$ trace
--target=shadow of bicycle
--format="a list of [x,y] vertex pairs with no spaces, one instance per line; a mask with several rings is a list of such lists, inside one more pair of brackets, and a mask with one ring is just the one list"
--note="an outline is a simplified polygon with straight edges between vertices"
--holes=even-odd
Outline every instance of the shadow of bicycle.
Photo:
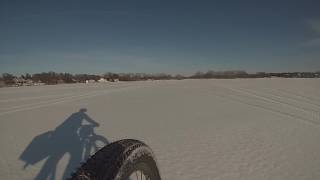
[[25,162],[24,169],[41,161],[46,159],[44,164],[34,180],[47,180],[45,179],[56,180],[56,175],[57,165],[64,155],[68,154],[70,157],[62,177],[64,179],[68,178],[73,171],[93,153],[109,143],[105,137],[98,135],[94,132],[94,128],[100,126],[97,122],[90,118],[86,113],[87,109],[80,109],[79,111],[72,114],[60,125],[52,131],[49,131],[36,136],[26,148],[20,156],[19,159]]

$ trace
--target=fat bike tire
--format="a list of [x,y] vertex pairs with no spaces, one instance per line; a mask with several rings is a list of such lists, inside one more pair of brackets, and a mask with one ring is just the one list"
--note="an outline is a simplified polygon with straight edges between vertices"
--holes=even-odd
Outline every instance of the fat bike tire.
[[133,173],[138,172],[145,177],[141,179],[152,180],[161,180],[159,171],[157,167],[156,161],[152,151],[146,144],[138,140],[130,139],[124,139],[112,143],[104,147],[98,151],[93,155],[83,164],[77,170],[70,178],[72,180],[130,180]]

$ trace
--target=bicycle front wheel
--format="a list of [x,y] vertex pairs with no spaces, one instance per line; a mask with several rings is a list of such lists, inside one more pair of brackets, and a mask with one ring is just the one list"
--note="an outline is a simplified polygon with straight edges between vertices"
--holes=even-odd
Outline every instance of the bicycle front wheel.
[[93,179],[112,180],[132,180],[136,179],[149,180],[161,180],[160,176],[152,150],[148,146],[142,142],[137,140],[131,139],[126,139],[114,142],[106,146],[97,152],[90,158],[78,169],[76,173],[73,174],[71,179],[75,180],[84,179],[89,180]]

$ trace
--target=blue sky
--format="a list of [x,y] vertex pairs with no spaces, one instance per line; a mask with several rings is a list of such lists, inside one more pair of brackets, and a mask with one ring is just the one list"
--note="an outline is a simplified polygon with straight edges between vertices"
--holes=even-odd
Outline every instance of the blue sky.
[[289,71],[320,71],[320,1],[301,0],[233,1],[128,1],[123,0],[111,1],[84,1],[80,0],[56,1],[43,0],[39,1],[28,1],[0,0],[0,73],[8,72],[18,74],[29,72],[31,73],[49,71],[79,73],[134,72],[159,73],[157,72],[191,74],[197,71],[216,70],[245,70],[249,72],[266,71],[272,72]]

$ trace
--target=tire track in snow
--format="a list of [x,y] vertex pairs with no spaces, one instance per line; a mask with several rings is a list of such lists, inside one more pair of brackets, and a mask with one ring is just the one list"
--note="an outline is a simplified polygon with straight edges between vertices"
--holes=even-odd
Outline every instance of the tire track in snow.
[[319,109],[311,109],[294,105],[294,104],[289,103],[283,100],[280,100],[284,98],[283,97],[275,95],[273,95],[269,94],[270,95],[276,97],[280,98],[280,99],[270,98],[272,97],[268,97],[267,98],[268,94],[265,93],[260,93],[256,91],[251,90],[242,88],[238,88],[240,91],[249,95],[253,95],[264,100],[269,101],[269,100],[275,102],[282,104],[284,104],[293,108],[297,110],[300,110],[309,113],[318,113],[319,111]]
[[[253,107],[257,108],[270,112],[280,115],[283,115],[287,117],[290,117],[303,122],[306,123],[318,126],[320,125],[320,122],[316,121],[313,119],[306,118],[297,114],[291,113],[285,112],[287,111],[282,111],[274,106],[274,103],[267,102],[257,98],[250,96],[244,96],[243,94],[235,93],[226,93],[226,90],[228,90],[228,88],[225,89],[222,87],[217,87],[216,85],[216,88],[224,89],[225,90],[223,91],[217,91],[213,90],[213,89],[209,91],[217,97],[222,97],[243,104]],[[236,91],[232,91],[230,92],[234,92]],[[253,99],[253,102],[249,102],[252,101]]]
[[280,104],[296,110],[302,111],[306,113],[316,113],[320,111],[308,109],[307,108],[303,108],[293,105],[289,103],[280,101],[270,98],[260,95],[256,93],[253,93],[247,90],[244,90],[240,88],[234,89],[236,88],[231,88],[222,86],[218,86],[238,93],[248,95],[246,96],[251,96],[255,98],[275,104]]
[[86,93],[70,96],[65,96],[60,98],[54,99],[43,101],[32,103],[21,105],[4,108],[1,108],[1,110],[8,110],[17,109],[25,107],[38,105],[45,104],[52,102],[55,102],[60,100],[71,99],[84,96],[92,94],[96,92],[95,90],[94,92]]
[[65,96],[75,94],[73,93],[66,93],[64,94],[55,94],[42,96],[30,97],[24,97],[12,99],[0,99],[0,102],[5,102],[3,103],[12,102],[23,101],[32,100],[46,98],[57,97],[61,96]]
[[55,101],[51,101],[41,102],[41,104],[31,105],[21,107],[21,108],[13,109],[7,110],[9,111],[0,112],[0,116],[7,114],[8,114],[21,111],[30,110],[45,107],[49,106],[66,102],[76,101],[79,100],[93,97],[101,95],[109,94],[109,93],[135,89],[141,88],[143,87],[123,87],[125,88],[120,88],[109,90],[101,90],[97,92],[97,91],[84,94],[70,97],[68,98],[59,98],[62,100]]
[[[53,97],[62,96],[67,95],[74,94],[74,92],[69,93],[65,93],[61,94],[55,92],[58,91],[67,89],[69,90],[73,89],[77,89],[82,88],[80,89],[86,91],[86,90],[90,91],[91,88],[115,88],[128,87],[131,85],[125,85],[121,84],[119,85],[111,84],[113,85],[109,84],[106,86],[101,86],[103,85],[97,86],[92,86],[74,87],[62,87],[55,89],[56,88],[50,89],[49,88],[49,91],[53,92],[54,90],[55,94],[40,96],[26,97],[14,98],[4,99],[0,99],[0,103],[2,102],[6,103],[7,102],[12,102],[29,100]],[[47,92],[48,90],[46,89],[34,89],[31,91],[22,91],[18,92],[14,91],[8,91],[11,93],[24,93],[33,92],[31,93],[38,92]],[[7,93],[5,92],[1,92],[0,90],[0,94],[3,93]],[[50,85],[45,85],[48,86],[52,86]],[[56,86],[60,86],[58,85],[53,85]]]
[[[59,85],[59,84],[57,85],[48,85],[34,86],[30,86],[12,87],[8,87],[3,90],[0,91],[0,94],[5,94],[22,93],[26,93],[32,92],[32,93],[36,92],[51,91],[67,90],[68,89],[72,90],[73,89],[83,88],[86,89],[94,88],[103,87],[103,85],[93,85],[87,86],[83,84],[79,84],[79,87],[75,86],[71,86],[74,84],[63,84]],[[47,86],[51,86],[52,87],[51,89],[47,89]],[[10,89],[11,89],[11,91],[7,90]],[[75,85],[77,85],[76,83]]]
[[[80,92],[78,95],[73,95],[76,93],[67,93],[60,95],[58,94],[45,96],[31,97],[27,97],[24,99],[22,100],[29,100],[40,99],[49,97],[64,96],[57,99],[52,99],[44,101],[43,101],[21,105],[8,107],[4,108],[0,108],[0,110],[7,110],[20,108],[28,106],[38,105],[50,102],[54,102],[59,100],[67,98],[71,98],[84,95],[88,93],[84,93],[82,91],[82,95]],[[109,89],[107,90],[112,90],[122,88],[131,87],[129,86],[121,86],[123,87]],[[102,91],[107,91],[105,90],[94,90],[96,91],[88,92],[91,93]],[[14,101],[18,101],[20,100],[14,99],[11,100]],[[70,94],[74,96],[68,96],[66,95],[71,95]],[[10,100],[9,98],[8,100]],[[0,101],[1,103],[1,99]]]
[[[264,88],[267,89],[270,91],[272,91],[278,94],[282,94],[282,96],[287,97],[289,99],[293,99],[297,101],[302,101],[306,103],[314,105],[318,107],[320,107],[320,104],[315,103],[317,102],[319,101],[317,101],[313,98],[299,94],[288,91],[284,89],[278,90],[271,89],[269,88]],[[290,94],[292,95],[294,96],[290,96]]]

